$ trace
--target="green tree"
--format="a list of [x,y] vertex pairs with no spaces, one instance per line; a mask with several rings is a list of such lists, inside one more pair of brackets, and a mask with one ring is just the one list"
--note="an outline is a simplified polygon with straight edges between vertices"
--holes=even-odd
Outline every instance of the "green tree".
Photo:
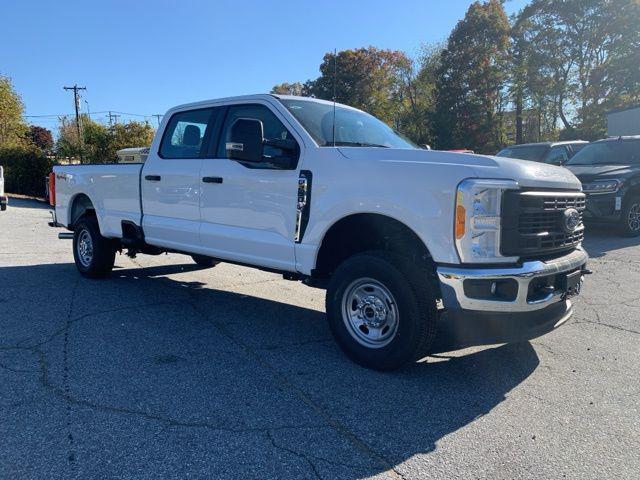
[[[83,143],[83,152],[87,163],[108,163],[116,161],[116,152],[120,149],[130,147],[145,147],[151,144],[156,130],[147,122],[132,121],[113,125],[108,127],[92,120],[87,115],[81,115]],[[58,157],[79,157],[79,145],[75,123],[63,119],[60,125],[56,150]]]
[[27,130],[27,126],[23,118],[24,107],[21,98],[14,89],[10,79],[8,77],[0,75],[0,147],[9,147],[24,144]]
[[129,123],[116,124],[110,127],[111,145],[114,157],[116,151],[123,148],[134,147],[145,147],[150,146],[156,130],[147,122],[130,121]]
[[640,75],[638,65],[640,58],[640,0],[534,0],[519,14],[519,21],[524,24],[523,35],[528,45],[527,73],[529,93],[539,109],[547,114],[549,128],[555,128],[558,118],[564,128],[566,137],[582,136],[588,139],[598,138],[604,134],[605,110],[636,101],[640,98]]
[[506,83],[509,41],[509,21],[499,0],[490,0],[486,3],[474,2],[469,8],[464,19],[459,22],[452,32],[442,53],[436,81],[436,97],[435,130],[438,148],[468,148],[483,152],[495,152],[503,143],[502,113],[506,103],[505,87]]
[[304,87],[302,83],[298,82],[291,83],[285,82],[280,84],[276,85],[272,88],[270,93],[274,94],[285,95],[291,95],[300,96],[304,95]]
[[402,75],[410,67],[411,61],[402,51],[382,50],[372,47],[350,50],[339,51],[336,56],[332,53],[326,53],[320,66],[321,75],[317,79],[306,82],[304,88],[309,95],[319,98],[333,100],[335,83],[336,101],[364,110],[386,122],[390,125],[397,125],[402,107],[403,91]]
[[422,145],[426,144],[432,145],[434,141],[432,122],[436,105],[435,96],[436,75],[439,67],[442,48],[439,44],[423,46],[417,60],[408,64],[405,69],[400,69],[401,90],[400,88],[402,103],[401,108],[398,114],[399,120],[397,128],[417,143]]

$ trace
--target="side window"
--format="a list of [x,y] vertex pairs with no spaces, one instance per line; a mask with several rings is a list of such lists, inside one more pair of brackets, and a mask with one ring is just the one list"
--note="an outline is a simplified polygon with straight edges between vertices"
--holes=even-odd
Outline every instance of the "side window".
[[181,112],[177,113],[172,116],[165,130],[161,144],[159,153],[162,158],[175,159],[181,159],[200,158],[203,145],[205,142],[205,135],[208,131],[208,127],[212,125],[219,110],[210,108]]
[[[263,105],[249,104],[245,105],[238,105],[229,107],[225,121],[221,132],[220,139],[218,143],[217,158],[227,158],[226,144],[230,139],[231,127],[236,119],[243,118],[256,119],[262,121],[264,132],[264,138],[267,140],[294,140],[294,138],[283,124],[270,109]],[[260,164],[260,168],[278,168],[276,163],[271,163],[269,159],[283,159],[295,154],[276,147],[265,145],[264,150],[265,161]]]
[[556,165],[563,165],[569,158],[565,148],[563,147],[555,147],[550,150],[545,163]]

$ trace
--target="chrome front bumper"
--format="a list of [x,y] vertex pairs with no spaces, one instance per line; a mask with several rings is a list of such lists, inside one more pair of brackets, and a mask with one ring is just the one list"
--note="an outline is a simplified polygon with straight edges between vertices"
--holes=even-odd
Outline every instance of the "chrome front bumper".
[[[530,312],[546,308],[555,303],[565,299],[565,292],[555,291],[533,301],[528,299],[530,282],[536,278],[569,272],[584,268],[588,260],[588,254],[580,247],[565,256],[545,261],[537,260],[523,263],[521,267],[466,268],[442,266],[437,268],[443,296],[444,309],[468,310],[490,312]],[[464,280],[505,280],[512,279],[517,282],[518,288],[515,300],[509,301],[495,299],[483,299],[471,298],[465,294],[464,285]]]

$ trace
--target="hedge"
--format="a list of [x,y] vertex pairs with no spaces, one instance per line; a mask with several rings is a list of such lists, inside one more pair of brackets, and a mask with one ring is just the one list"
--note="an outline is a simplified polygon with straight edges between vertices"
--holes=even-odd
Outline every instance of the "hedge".
[[21,147],[13,147],[11,148],[0,148],[0,163],[4,168],[5,191],[9,193],[21,194],[41,197],[45,197],[45,177],[51,172],[55,162],[51,159],[47,158],[41,151],[35,148]]

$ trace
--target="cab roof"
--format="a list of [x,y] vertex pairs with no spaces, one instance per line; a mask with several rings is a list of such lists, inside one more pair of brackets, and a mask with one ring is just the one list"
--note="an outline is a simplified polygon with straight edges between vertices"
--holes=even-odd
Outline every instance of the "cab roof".
[[[177,111],[181,110],[203,108],[212,104],[212,103],[225,102],[244,102],[254,100],[267,100],[275,98],[285,100],[297,100],[306,101],[324,104],[333,105],[332,101],[323,100],[311,97],[296,96],[290,95],[268,94],[253,94],[251,95],[246,95],[226,97],[182,104],[173,107],[168,111]],[[336,103],[336,106],[349,109],[358,110],[345,104]]]

